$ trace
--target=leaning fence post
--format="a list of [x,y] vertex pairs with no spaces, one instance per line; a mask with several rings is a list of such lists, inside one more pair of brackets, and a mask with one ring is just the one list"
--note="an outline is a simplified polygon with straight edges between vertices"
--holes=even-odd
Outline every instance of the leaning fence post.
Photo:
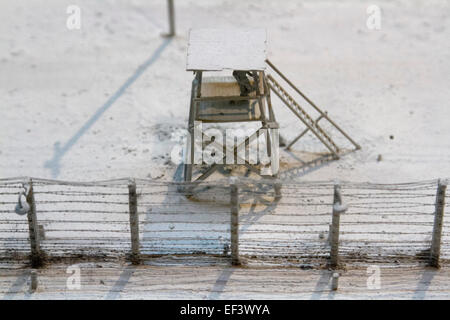
[[168,8],[169,29],[169,32],[164,36],[171,37],[175,36],[175,15],[174,4],[173,0],[167,0]]
[[332,214],[332,221],[330,229],[330,233],[329,237],[330,243],[330,267],[337,268],[339,261],[339,234],[340,214],[346,211],[347,207],[344,205],[342,205],[341,188],[340,184],[334,184],[334,194]]
[[436,195],[435,212],[432,239],[430,253],[430,258],[429,262],[430,266],[438,268],[439,266],[440,251],[442,232],[443,220],[444,216],[445,198],[447,183],[440,180],[438,180],[438,186]]
[[31,262],[31,266],[34,268],[38,268],[43,265],[43,257],[41,251],[40,244],[39,229],[37,219],[35,198],[34,195],[32,179],[29,179],[29,188],[28,193],[26,197],[26,200],[30,208],[27,214],[29,229],[29,234],[31,250],[31,256],[30,254]]
[[238,187],[236,182],[236,178],[232,177],[230,180],[230,193],[231,215],[231,223],[230,228],[231,236],[230,234],[231,242],[231,255],[232,265],[240,265],[239,252],[239,210],[238,191]]
[[139,231],[139,218],[137,208],[137,201],[136,184],[134,180],[131,180],[128,185],[129,195],[129,217],[130,221],[131,241],[131,262],[136,265],[140,263],[140,254]]

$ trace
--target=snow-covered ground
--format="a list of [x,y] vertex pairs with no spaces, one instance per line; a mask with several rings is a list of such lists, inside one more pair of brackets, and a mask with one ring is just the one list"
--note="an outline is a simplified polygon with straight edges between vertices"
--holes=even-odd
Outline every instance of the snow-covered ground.
[[[263,27],[268,30],[270,59],[292,80],[362,145],[363,149],[305,174],[303,179],[320,180],[343,178],[356,181],[397,182],[450,176],[449,76],[450,72],[450,1],[375,1],[381,9],[381,30],[369,30],[366,25],[368,1],[337,1],[176,1],[177,36],[172,40],[159,37],[167,28],[166,1],[76,1],[81,10],[81,30],[67,30],[67,3],[54,0],[9,0],[0,3],[0,177],[29,175],[62,179],[89,180],[128,176],[145,177],[149,176],[172,180],[176,168],[168,156],[176,142],[176,137],[186,125],[192,73],[185,72],[187,33],[190,27]],[[303,127],[277,99],[275,111],[282,128],[281,134],[288,139],[294,137]],[[296,151],[325,151],[317,140],[311,138],[295,145]],[[293,166],[302,166],[293,155],[282,153],[283,161]],[[383,161],[376,161],[381,153]]]
[[[338,160],[312,166],[307,163],[325,150],[312,135],[296,144],[293,152],[282,151],[282,170],[287,177],[308,180],[327,180],[338,179],[387,183],[433,179],[450,176],[450,111],[447,106],[450,96],[450,1],[333,1],[206,1],[176,0],[177,36],[171,39],[159,36],[167,30],[166,3],[158,0],[104,1],[80,0],[75,4],[81,8],[81,30],[69,30],[66,26],[68,4],[57,0],[9,0],[0,2],[0,177],[27,176],[81,181],[106,179],[130,176],[171,180],[179,178],[178,166],[170,161],[170,154],[186,127],[192,73],[185,71],[188,28],[205,27],[262,27],[268,30],[269,59],[320,106],[362,146],[362,150],[350,153]],[[275,111],[284,138],[290,140],[303,130],[303,126],[278,99],[274,99]],[[366,25],[368,4],[377,4],[382,10],[380,30],[369,30]],[[414,285],[418,276],[412,276],[408,283]]]

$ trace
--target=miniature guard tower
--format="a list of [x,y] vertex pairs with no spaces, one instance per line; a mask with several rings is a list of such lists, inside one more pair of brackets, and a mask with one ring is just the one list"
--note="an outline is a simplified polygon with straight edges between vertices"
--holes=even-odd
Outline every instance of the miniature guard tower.
[[[253,140],[261,135],[265,137],[267,154],[270,158],[270,170],[264,170],[264,175],[260,166],[251,163],[245,158],[240,162],[250,170],[264,177],[277,178],[279,166],[279,150],[278,130],[279,126],[275,118],[270,95],[272,90],[280,99],[303,123],[307,127],[287,147],[288,149],[310,130],[327,148],[334,158],[339,158],[340,149],[330,136],[319,124],[320,119],[325,119],[343,135],[358,149],[361,148],[350,137],[329,118],[328,114],[320,109],[296,87],[267,59],[266,54],[267,37],[264,29],[241,30],[237,29],[190,29],[187,59],[187,71],[193,71],[195,76],[192,83],[189,118],[189,137],[185,156],[184,181],[200,181],[205,179],[217,170],[222,164],[213,163],[208,169],[193,180],[193,167],[198,164],[195,160],[196,148],[205,148],[204,143],[195,143],[194,134],[197,123],[254,122],[261,123],[260,127],[239,146],[233,146],[232,151],[225,145],[206,137],[208,142],[214,144],[223,150],[223,159],[230,154],[234,157],[238,157],[237,150],[243,145],[245,149]],[[273,76],[265,73],[267,67],[271,68],[275,73],[298,93],[320,114],[315,121],[292,97],[279,83]],[[209,76],[203,74],[228,71],[232,75],[224,76]],[[206,133],[200,130],[201,136],[205,138]]]
[[[188,143],[187,150],[188,157],[186,162],[184,175],[185,181],[192,181],[195,161],[195,155],[194,131],[196,122],[209,123],[240,122],[260,122],[262,126],[251,135],[243,142],[244,148],[261,134],[265,134],[267,153],[271,159],[270,177],[276,177],[279,163],[277,148],[278,142],[278,137],[274,130],[278,128],[270,102],[269,91],[265,81],[264,71],[266,67],[266,31],[262,29],[242,30],[192,29],[189,35],[187,66],[187,71],[194,71],[195,77],[192,84],[189,119],[189,131],[191,138]],[[210,168],[200,175],[196,180],[204,180],[218,169],[219,164],[213,164]],[[242,164],[252,171],[264,176],[258,168],[246,159],[241,159]],[[207,72],[217,72],[229,70],[233,76],[203,76]],[[233,146],[233,150],[227,150],[227,146],[217,145],[224,150],[223,156],[230,152],[234,156],[238,157],[238,150],[240,146]]]

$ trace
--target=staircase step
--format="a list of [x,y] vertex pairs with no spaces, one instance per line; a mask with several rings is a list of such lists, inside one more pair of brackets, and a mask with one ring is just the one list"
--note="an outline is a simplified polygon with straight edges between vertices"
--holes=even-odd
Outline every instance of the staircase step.
[[327,147],[333,153],[337,156],[339,149],[335,143],[322,127],[319,126],[317,122],[312,119],[309,115],[281,86],[271,75],[267,75],[268,85],[281,99],[297,116],[303,122],[307,125],[310,129]]

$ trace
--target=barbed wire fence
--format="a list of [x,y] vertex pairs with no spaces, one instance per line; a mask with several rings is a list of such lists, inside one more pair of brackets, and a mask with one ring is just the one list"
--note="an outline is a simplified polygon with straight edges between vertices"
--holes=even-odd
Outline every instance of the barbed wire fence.
[[[0,180],[0,259],[4,262],[29,259],[33,267],[39,267],[46,261],[63,258],[110,258],[125,257],[136,264],[149,257],[165,255],[184,255],[203,254],[229,258],[234,265],[249,262],[337,268],[349,264],[387,263],[393,266],[408,264],[426,263],[435,267],[447,262],[450,256],[450,221],[445,221],[444,212],[449,206],[445,179],[399,184],[380,184],[326,181],[322,182],[306,182],[236,179],[197,183],[181,183],[142,179],[122,179],[92,182],[73,182],[19,177]],[[275,191],[281,183],[281,195]]]

